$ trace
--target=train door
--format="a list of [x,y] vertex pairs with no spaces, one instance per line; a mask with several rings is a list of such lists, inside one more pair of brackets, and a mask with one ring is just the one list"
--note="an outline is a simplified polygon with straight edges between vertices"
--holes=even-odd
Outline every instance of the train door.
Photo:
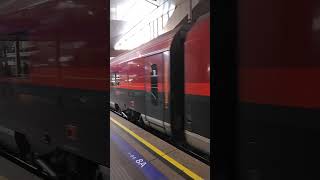
[[115,101],[119,106],[119,107],[122,111],[127,109],[128,99],[128,91],[129,93],[128,86],[128,64],[126,61],[125,63],[119,64],[118,77],[119,75],[119,83],[115,91],[116,97]]
[[144,60],[143,58],[139,58],[128,62],[128,108],[132,110],[131,113],[132,120],[136,121],[139,116],[137,116],[136,112],[138,112],[142,114],[145,114],[145,108],[144,104],[145,98],[145,79]]
[[145,110],[146,114],[145,119],[147,125],[162,132],[167,133],[169,124],[164,120],[165,109],[164,108],[164,91],[163,93],[164,87],[164,71],[163,52],[155,55],[149,56],[145,58],[145,84],[146,88],[145,99]]

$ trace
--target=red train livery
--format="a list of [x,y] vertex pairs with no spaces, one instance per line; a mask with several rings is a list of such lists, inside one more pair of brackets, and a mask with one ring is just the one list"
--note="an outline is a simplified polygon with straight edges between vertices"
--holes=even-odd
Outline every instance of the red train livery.
[[238,64],[239,68],[238,75],[239,98],[237,122],[240,132],[238,137],[240,148],[238,150],[242,164],[239,170],[242,179],[271,179],[275,180],[286,179],[319,179],[318,166],[320,159],[319,151],[320,105],[319,87],[320,67],[320,30],[319,26],[320,12],[320,2],[316,0],[304,1],[305,2],[280,0],[260,1],[240,0],[238,9],[239,41],[238,46],[239,54]]
[[210,155],[210,46],[210,13],[199,18],[195,24],[179,27],[127,53],[121,55],[111,60],[111,75],[110,106],[126,116],[131,120],[139,122],[142,126],[148,126],[168,135],[178,142],[186,142],[190,145]]

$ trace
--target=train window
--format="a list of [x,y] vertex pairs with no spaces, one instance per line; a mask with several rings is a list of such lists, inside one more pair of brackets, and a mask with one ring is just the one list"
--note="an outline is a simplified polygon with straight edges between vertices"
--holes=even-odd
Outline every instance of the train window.
[[116,82],[116,77],[115,79],[116,73],[111,73],[110,80],[110,84],[111,86],[115,86]]
[[120,77],[119,73],[116,73],[116,85],[119,86],[120,84]]
[[1,57],[0,72],[1,76],[9,77],[12,76],[16,75],[16,70],[17,70],[16,66],[15,47],[15,42],[13,41],[1,41],[0,44],[1,51],[2,53]]
[[157,66],[156,64],[152,64],[151,67],[151,94],[153,98],[152,97],[152,102],[153,104],[157,104],[158,102],[158,71]]
[[30,59],[31,55],[30,51],[22,51],[22,49],[26,47],[26,42],[18,41],[0,41],[0,49],[1,55],[0,68],[0,72],[1,76],[10,77],[26,77],[29,73]]
[[10,44],[6,49],[6,53],[15,53],[16,52],[15,49],[14,44]]
[[111,73],[110,85],[113,86],[119,86],[120,84],[120,77],[119,73]]

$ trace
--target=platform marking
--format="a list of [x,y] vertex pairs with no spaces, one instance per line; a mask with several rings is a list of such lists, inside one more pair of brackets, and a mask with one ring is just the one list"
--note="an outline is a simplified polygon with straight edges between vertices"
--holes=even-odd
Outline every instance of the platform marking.
[[118,135],[115,133],[111,133],[111,138],[114,143],[120,148],[122,153],[130,160],[131,160],[134,165],[139,168],[148,179],[153,180],[169,180],[164,175],[149,162],[145,160],[143,156],[139,154],[136,150]]
[[139,141],[140,142],[146,146],[160,156],[173,165],[180,170],[193,179],[199,180],[204,179],[192,171],[175,160],[160,150],[156,147],[151,144],[145,140],[129,129],[114,119],[115,118],[110,117],[111,121],[116,124]]

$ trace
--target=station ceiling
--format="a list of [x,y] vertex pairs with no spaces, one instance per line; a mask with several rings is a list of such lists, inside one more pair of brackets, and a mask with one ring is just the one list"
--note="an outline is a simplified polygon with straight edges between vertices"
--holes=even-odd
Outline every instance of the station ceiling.
[[124,34],[127,32],[146,16],[150,14],[151,12],[164,3],[168,1],[169,0],[110,0],[110,40],[111,56],[115,50],[113,49],[116,43],[122,36]]

